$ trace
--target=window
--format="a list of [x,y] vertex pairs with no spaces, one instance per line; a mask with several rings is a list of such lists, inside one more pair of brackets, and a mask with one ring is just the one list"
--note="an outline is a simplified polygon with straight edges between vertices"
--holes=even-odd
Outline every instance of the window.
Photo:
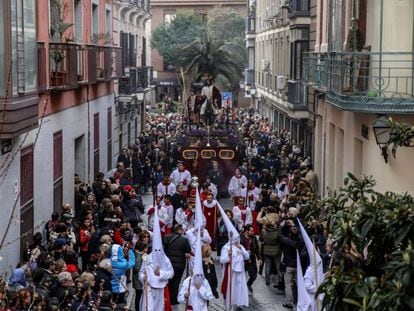
[[[4,40],[0,40],[0,96],[5,94],[5,76],[7,75],[5,70],[4,63],[4,56],[5,58],[4,49]],[[3,39],[4,37],[4,15],[3,17],[4,10],[3,5],[4,7],[4,1],[0,1],[0,35]]]
[[164,23],[166,24],[170,24],[175,17],[177,15],[174,13],[164,13]]
[[34,186],[34,165],[33,160],[34,162],[33,151],[32,145],[21,150],[20,165],[20,204],[22,207],[28,203],[33,200]]
[[99,113],[95,113],[94,116],[93,127],[94,125],[94,145],[93,143],[94,149],[94,174],[96,177],[96,175],[99,171],[99,146],[100,148],[99,141]]
[[53,155],[54,159],[53,164],[53,171],[54,181],[62,177],[63,173],[63,152],[62,148],[63,146],[62,135],[62,131],[60,131],[53,134]]
[[112,109],[110,106],[107,110],[107,169],[108,171],[112,169]]
[[198,10],[196,9],[194,13],[194,15],[199,16],[197,17],[201,17],[200,18],[203,23],[207,23],[207,12],[204,10]]
[[63,140],[62,131],[54,133],[53,138],[53,210],[56,212],[62,212],[63,208]]
[[[13,66],[12,71],[12,81],[14,94],[15,92],[21,93],[35,91],[37,88],[37,54],[36,31],[36,15],[35,0],[29,0],[25,1],[19,0],[11,0],[11,10],[12,56],[12,62]],[[22,66],[18,64],[25,64]]]
[[308,51],[309,28],[295,28],[291,30],[291,68],[290,73],[291,79],[297,80],[301,80],[302,76],[302,57],[303,53]]
[[105,30],[106,34],[108,37],[111,36],[112,32],[112,15],[111,10],[107,9],[106,8],[106,12],[105,17],[106,17],[105,24]]
[[93,40],[94,42],[98,40],[99,26],[99,13],[98,4],[92,3],[92,17],[91,21],[92,25],[92,32]]
[[75,14],[74,15],[74,30],[75,38],[76,42],[82,42],[83,40],[83,20],[82,22],[83,14],[83,9],[82,0],[75,0],[74,3]]

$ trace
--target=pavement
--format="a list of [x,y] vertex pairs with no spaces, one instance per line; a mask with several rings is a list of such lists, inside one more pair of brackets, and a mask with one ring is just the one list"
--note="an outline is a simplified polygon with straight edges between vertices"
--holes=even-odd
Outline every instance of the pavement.
[[[269,311],[283,311],[290,310],[283,307],[284,299],[284,294],[272,287],[273,283],[269,286],[266,286],[264,276],[259,275],[253,285],[253,293],[249,293],[249,307],[243,307],[242,310]],[[210,301],[208,310],[217,311],[226,310],[223,299],[220,294],[220,298]],[[151,205],[153,198],[151,194],[146,194],[142,196],[144,204]],[[224,200],[220,202],[225,209],[233,206],[231,200]],[[128,298],[129,306],[133,306],[131,308],[133,311],[134,291],[130,290],[131,295]],[[216,259],[216,270],[218,274],[218,279],[221,280],[221,267]],[[177,306],[173,306],[173,311],[180,311],[184,310],[184,305],[179,305]],[[215,253],[213,253],[213,258],[215,258]],[[219,285],[220,287],[220,280]]]

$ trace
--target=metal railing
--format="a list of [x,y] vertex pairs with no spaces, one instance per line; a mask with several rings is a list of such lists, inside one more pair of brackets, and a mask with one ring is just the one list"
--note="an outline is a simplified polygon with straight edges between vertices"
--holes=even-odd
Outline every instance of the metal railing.
[[78,85],[78,75],[77,77],[78,69],[78,51],[79,45],[70,43],[49,43],[49,52],[50,88],[61,88],[65,89],[72,88],[76,88]]
[[122,49],[108,46],[103,47],[94,45],[80,45],[72,43],[49,43],[47,48],[47,44],[43,43],[38,43],[38,86],[39,92],[43,92],[49,89],[54,90],[62,90],[73,89],[85,84],[93,84],[99,81],[107,81],[118,78],[122,76]]
[[303,80],[322,92],[326,92],[329,98],[340,106],[346,109],[348,104],[352,108],[358,104],[367,106],[360,106],[361,109],[368,109],[370,104],[375,105],[375,109],[382,108],[377,105],[393,105],[393,107],[382,107],[388,109],[411,109],[411,107],[403,106],[407,104],[414,105],[414,52],[331,52],[326,54],[307,54],[304,58],[304,75]]
[[287,94],[288,102],[290,105],[292,109],[300,109],[302,110],[307,108],[307,86],[300,80],[288,80],[287,85],[288,91],[287,89]]
[[129,68],[129,76],[121,78],[119,82],[119,93],[125,95],[135,94],[140,87],[144,88],[148,87],[149,83],[148,79],[149,71],[153,68],[149,67],[139,67],[137,68]]

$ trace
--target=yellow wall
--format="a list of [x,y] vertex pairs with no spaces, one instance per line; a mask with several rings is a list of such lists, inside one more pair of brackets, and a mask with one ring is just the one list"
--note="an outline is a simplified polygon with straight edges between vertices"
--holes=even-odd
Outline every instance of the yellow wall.
[[[377,182],[376,189],[381,192],[389,191],[414,193],[414,148],[398,148],[395,160],[391,154],[391,150],[389,150],[388,164],[385,163],[375,139],[371,125],[377,117],[375,114],[367,114],[342,111],[320,100],[318,110],[319,115],[315,135],[315,166],[320,182],[320,188],[336,188],[342,185],[346,172],[351,172],[358,175],[361,169],[363,174],[373,176]],[[394,119],[414,125],[414,116],[392,116]],[[368,139],[361,136],[361,128],[362,124],[369,127]]]

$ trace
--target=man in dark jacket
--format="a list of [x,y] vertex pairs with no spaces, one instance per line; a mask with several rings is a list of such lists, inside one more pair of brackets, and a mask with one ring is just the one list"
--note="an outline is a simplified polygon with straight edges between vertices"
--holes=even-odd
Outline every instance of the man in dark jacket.
[[164,237],[163,242],[165,253],[170,260],[174,270],[174,277],[169,280],[169,285],[170,300],[172,305],[178,304],[177,298],[179,286],[182,276],[186,268],[186,264],[187,258],[191,257],[191,248],[189,243],[187,239],[182,236],[183,232],[182,226],[180,224],[176,224],[173,229],[173,233]]
[[183,194],[183,185],[180,183],[179,183],[176,188],[176,193],[173,194],[171,200],[174,210],[173,219],[173,223],[175,226],[176,222],[175,218],[176,212],[179,208],[183,208],[184,204],[186,204],[186,199]]
[[248,272],[249,278],[247,282],[248,291],[253,292],[253,288],[252,287],[253,283],[257,277],[257,260],[259,260],[259,265],[261,264],[262,258],[260,250],[259,242],[254,234],[254,226],[249,224],[244,227],[243,233],[240,238],[240,243],[250,254],[249,259],[245,261],[245,271]]
[[124,215],[125,219],[131,224],[132,228],[136,227],[140,219],[141,214],[143,210],[142,205],[140,201],[136,199],[131,197],[131,193],[134,191],[130,185],[127,185],[123,187],[123,191],[122,194],[123,198],[120,204],[120,206]]
[[218,199],[224,196],[225,189],[224,180],[224,176],[223,172],[220,168],[219,170],[219,165],[217,161],[213,161],[213,169],[209,170],[207,175],[210,179],[213,184],[217,186],[218,192],[216,198]]
[[270,285],[270,278],[272,271],[273,267],[276,271],[280,280],[281,280],[281,273],[279,267],[280,267],[281,257],[282,252],[278,236],[278,232],[276,222],[270,221],[265,223],[265,227],[261,234],[260,239],[261,239],[265,264],[265,277],[266,285]]
[[296,266],[297,250],[300,254],[304,246],[304,243],[298,228],[295,224],[293,220],[289,219],[282,222],[279,231],[279,236],[280,242],[283,248],[283,262],[286,266],[286,270],[284,275],[285,289],[285,295],[286,301],[283,305],[284,307],[289,309],[293,309],[293,291],[292,287],[294,284],[294,279],[296,279]]

